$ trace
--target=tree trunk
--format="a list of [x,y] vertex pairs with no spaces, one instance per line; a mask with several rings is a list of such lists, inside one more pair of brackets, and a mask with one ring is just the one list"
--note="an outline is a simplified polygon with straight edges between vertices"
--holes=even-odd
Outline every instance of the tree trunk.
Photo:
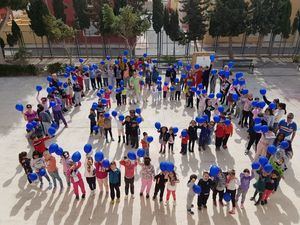
[[264,36],[260,34],[258,38],[256,51],[256,55],[259,56],[260,56],[260,51],[261,49]]
[[228,55],[229,53],[229,58],[232,59],[233,58],[232,45],[232,36],[229,36],[229,50]]
[[218,47],[218,38],[220,37],[216,36],[218,37],[215,37],[214,46],[214,50],[216,54]]
[[175,59],[175,46],[176,42],[174,40],[173,45],[173,56]]
[[275,36],[272,32],[271,35],[270,39],[268,53],[270,57],[272,55],[274,43],[276,35]]
[[75,40],[77,53],[77,57],[80,57],[80,52],[78,38],[77,36],[78,32],[76,32],[75,36]]
[[247,35],[248,34],[244,33],[242,43],[242,49],[241,54],[244,55],[246,45],[247,39]]
[[166,53],[167,57],[169,55],[168,52],[168,35],[166,33],[166,44],[167,48],[166,46],[166,51],[167,55]]
[[284,55],[286,47],[287,39],[284,39],[284,43],[282,53],[282,55]]
[[[11,9],[7,7],[6,9],[6,11],[7,9],[6,14],[2,20],[0,24],[0,33],[2,33],[7,24],[7,23],[9,19],[9,17],[12,13]],[[0,57],[0,64],[4,64],[6,63],[5,61],[4,52],[4,48],[2,52],[1,50]]]
[[203,51],[204,39],[204,37],[201,41],[201,51],[200,49],[201,53]]
[[159,54],[159,33],[156,33],[157,39],[157,57]]
[[44,50],[44,39],[42,35],[41,39],[42,45],[41,56],[41,60],[43,60]]
[[300,39],[300,35],[298,35],[298,37],[295,48],[293,55],[296,56],[298,51]]
[[194,40],[194,46],[197,52],[199,51],[198,45],[197,44],[197,40]]
[[85,35],[84,31],[82,31],[84,36],[85,44],[85,51],[87,59],[89,56],[88,52],[87,39],[86,35]]
[[49,49],[51,58],[53,56],[52,53],[52,49],[51,42],[48,36],[47,39]]
[[281,34],[281,37],[278,50],[278,55],[280,55],[281,46],[283,37]]

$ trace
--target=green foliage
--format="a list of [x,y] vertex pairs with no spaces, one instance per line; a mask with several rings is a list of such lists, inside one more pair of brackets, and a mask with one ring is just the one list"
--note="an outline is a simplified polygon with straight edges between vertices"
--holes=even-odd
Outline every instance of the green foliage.
[[73,0],[73,6],[75,11],[76,17],[76,21],[79,26],[80,29],[82,30],[90,27],[90,18],[88,14],[87,13],[87,7],[86,0]]
[[11,28],[12,34],[14,37],[19,43],[19,45],[24,45],[24,43],[22,33],[20,28],[16,22],[14,21],[16,20],[12,20],[12,26]]
[[27,9],[27,14],[30,20],[30,26],[36,35],[40,37],[47,36],[46,26],[45,26],[43,18],[48,15],[49,15],[49,11],[45,3],[41,0],[30,0],[30,4]]
[[175,11],[171,11],[170,16],[170,21],[169,25],[170,27],[169,36],[172,41],[178,41],[180,37],[180,32],[179,21],[178,12],[177,10]]
[[294,19],[292,26],[292,33],[293,35],[297,32],[296,31],[300,32],[300,11],[297,11],[297,13]]
[[20,48],[19,46],[18,52],[15,53],[14,58],[15,61],[19,61],[21,64],[26,63],[27,58],[32,55],[27,51],[25,47],[21,46]]
[[27,75],[37,75],[39,71],[37,67],[33,65],[18,65],[4,64],[0,64],[0,76],[15,76],[22,75],[20,76]]
[[152,21],[152,25],[155,32],[158,33],[160,32],[163,26],[164,16],[164,9],[163,4],[161,0],[153,0]]
[[3,49],[4,49],[5,45],[5,44],[4,40],[0,37],[0,48]]
[[169,36],[170,32],[170,17],[169,12],[167,8],[168,7],[165,7],[163,13],[163,26],[165,31],[168,36]]
[[108,4],[104,4],[102,10],[102,16],[103,26],[101,32],[101,33],[106,35],[109,34],[117,33],[114,29],[113,25],[115,22],[116,17],[115,16],[113,10]]
[[13,10],[21,10],[25,9],[29,1],[27,0],[0,0],[0,8],[5,8],[7,7]]
[[10,33],[8,33],[7,36],[7,42],[10,47],[13,47],[16,43],[17,45],[17,39]]
[[283,3],[281,7],[282,11],[281,12],[281,16],[279,24],[280,28],[280,32],[282,35],[282,37],[286,39],[290,37],[289,36],[291,32],[291,23],[290,19],[292,10],[292,8],[290,0],[285,0],[281,3]]
[[54,12],[54,14],[57,19],[61,19],[65,24],[66,22],[66,16],[64,11],[66,7],[63,2],[63,0],[52,0],[52,4]]
[[75,33],[73,29],[64,23],[61,19],[57,19],[53,16],[52,15],[48,15],[43,18],[48,36],[51,40],[58,41],[64,41],[73,37],[74,37]]
[[64,71],[64,65],[62,63],[58,62],[50,64],[47,65],[47,72],[51,74],[60,72]]

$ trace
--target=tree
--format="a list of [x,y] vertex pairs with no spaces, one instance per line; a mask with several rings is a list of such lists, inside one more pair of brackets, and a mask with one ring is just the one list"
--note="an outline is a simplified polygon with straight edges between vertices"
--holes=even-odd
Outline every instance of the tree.
[[166,34],[166,50],[168,56],[168,37],[170,33],[170,18],[169,9],[168,11],[167,7],[165,7],[163,13],[163,27]]
[[180,37],[180,32],[179,21],[178,12],[177,10],[175,11],[171,11],[170,16],[170,22],[169,24],[171,29],[170,30],[169,36],[170,38],[173,42],[173,55],[175,58],[175,47],[176,41],[178,41]]
[[157,55],[160,56],[161,52],[160,53],[161,39],[161,30],[163,26],[164,13],[164,9],[163,4],[161,0],[153,0],[153,2],[152,7],[153,5],[152,12],[152,25],[154,30],[157,35]]
[[4,40],[0,37],[0,45],[3,56],[5,59],[5,54],[4,47],[5,49],[5,44]]
[[291,23],[290,19],[292,10],[292,8],[290,0],[284,0],[282,1],[281,10],[281,16],[278,24],[280,28],[281,38],[279,49],[279,51],[280,51],[282,39],[284,40],[283,54],[285,49],[287,40],[289,38],[291,31]]
[[54,14],[57,19],[61,19],[65,24],[66,22],[66,16],[64,11],[67,7],[64,4],[63,0],[52,0],[52,4],[54,12]]
[[295,48],[294,54],[298,54],[298,51],[300,43],[300,11],[297,11],[297,13],[294,19],[292,26],[291,32],[294,36],[296,33],[297,32],[298,32],[298,36]]
[[71,48],[70,50],[66,44],[66,40],[67,41],[73,38],[75,34],[75,31],[70,27],[64,23],[61,19],[57,19],[53,16],[52,15],[48,15],[43,18],[45,25],[45,26],[49,39],[58,42],[63,42],[63,46],[70,60],[70,64],[72,64],[72,55]]
[[14,21],[16,20],[12,20],[12,28],[11,26],[12,35],[14,36],[18,43],[19,47],[24,47],[24,42],[22,33],[20,28],[16,22]]
[[198,52],[198,48],[197,41],[199,40],[203,40],[204,37],[207,31],[208,9],[210,0],[183,0],[180,2],[184,5],[182,5],[182,9],[180,11],[184,13],[185,14],[181,21],[182,23],[187,25],[188,27],[187,34],[189,42],[194,40],[195,47]]
[[[218,39],[221,35],[221,31],[222,27],[221,26],[222,16],[220,11],[214,10],[210,13],[209,28],[209,35],[210,35],[215,39],[214,50],[216,53],[218,44]],[[211,6],[214,8],[215,6],[216,5]]]
[[[6,9],[6,13],[5,15],[0,22],[0,34],[1,34],[6,26],[10,16],[12,16],[12,10],[21,10],[25,9],[28,3],[28,0],[1,0],[0,3],[0,8],[2,8]],[[3,54],[0,54],[0,64],[1,64],[5,63],[4,56]]]
[[130,51],[131,56],[133,51],[136,45],[136,38],[149,29],[150,23],[148,19],[143,17],[138,13],[133,11],[133,7],[129,6],[124,7],[120,9],[120,14],[117,16],[113,14],[113,10],[110,6],[104,5],[103,10],[103,15],[104,29],[111,30],[116,34],[124,39],[126,43],[126,46]]
[[117,0],[119,1],[114,1],[114,5],[113,10],[115,15],[119,15],[120,13],[120,9],[126,6],[127,5],[127,1],[125,0]]
[[27,14],[30,20],[30,27],[37,36],[41,38],[42,46],[41,58],[43,58],[44,46],[44,36],[48,37],[47,36],[46,26],[43,19],[46,16],[50,14],[48,9],[45,3],[41,0],[31,0],[29,5],[26,11],[27,11]]

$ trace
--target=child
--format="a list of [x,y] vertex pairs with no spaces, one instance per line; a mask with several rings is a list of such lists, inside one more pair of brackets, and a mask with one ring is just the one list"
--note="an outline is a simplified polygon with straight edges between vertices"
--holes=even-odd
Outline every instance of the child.
[[49,136],[41,137],[40,137],[35,136],[33,140],[33,144],[34,150],[40,152],[38,153],[43,154],[43,151],[44,153],[47,149],[45,145],[45,141],[49,140],[50,138]]
[[119,89],[117,89],[116,92],[116,94],[117,106],[121,106],[122,104],[121,90]]
[[189,125],[188,129],[189,141],[188,146],[189,152],[194,152],[194,147],[195,143],[198,138],[197,134],[197,130],[199,127],[198,128],[197,124],[195,120],[192,120]]
[[67,85],[65,89],[66,97],[66,105],[67,107],[71,107],[73,104],[72,100],[73,98],[73,85],[70,78],[68,78],[67,83]]
[[160,128],[161,129],[157,131],[160,133],[159,138],[159,142],[161,146],[160,149],[159,153],[165,154],[167,140],[167,136],[168,128],[164,126]]
[[69,164],[70,166],[69,161],[71,160],[69,154],[69,152],[68,151],[64,151],[60,161],[63,166],[63,172],[65,176],[67,182],[67,186],[70,187],[70,177],[67,172],[68,171],[70,167]]
[[76,163],[71,160],[69,162],[69,166],[70,166],[67,172],[67,173],[70,177],[70,180],[73,186],[75,197],[76,195],[76,200],[79,200],[79,191],[78,187],[80,187],[82,194],[82,199],[84,199],[86,194],[84,183],[80,172],[79,171],[80,166],[81,168],[81,163],[80,161]]
[[264,191],[262,196],[261,205],[263,205],[267,204],[267,201],[268,199],[275,189],[277,181],[279,175],[277,171],[274,170],[271,174],[270,179],[267,183],[266,181],[265,187],[265,191]]
[[106,87],[105,89],[104,98],[106,99],[107,103],[106,103],[109,109],[110,107],[111,109],[111,102],[110,97],[112,92]]
[[189,135],[187,134],[184,136],[181,135],[180,137],[181,139],[181,149],[180,153],[183,155],[186,155],[187,151],[187,147],[189,139]]
[[124,166],[125,168],[125,174],[124,178],[125,184],[125,199],[129,198],[128,197],[129,190],[130,188],[131,198],[134,199],[134,181],[135,169],[138,163],[137,161],[133,162],[126,157],[128,156],[124,156],[124,159],[120,161],[120,165]]
[[[255,184],[253,185],[255,189],[254,195],[249,199],[252,201],[256,201],[255,202],[255,205],[259,205],[262,199],[263,194],[266,188],[266,183],[270,181],[270,175],[264,171],[263,170],[261,171],[257,171],[258,175],[259,173],[259,178]],[[257,194],[259,194],[259,197],[257,201],[254,200]]]
[[175,99],[176,101],[180,101],[181,90],[181,86],[180,82],[176,82],[175,89]]
[[109,143],[108,137],[108,133],[110,134],[111,140],[112,141],[114,141],[114,137],[113,139],[111,124],[112,126],[111,122],[111,118],[110,116],[108,117],[104,117],[104,122],[103,126],[105,133],[106,143]]
[[[227,144],[229,137],[233,135],[233,126],[231,121],[229,125],[225,124],[224,128],[225,134],[223,139],[222,144],[223,149],[227,149]],[[230,121],[232,120],[230,119],[232,118],[228,117]]]
[[121,135],[123,139],[123,143],[125,143],[125,137],[123,125],[123,122],[121,121],[115,117],[117,125],[118,133],[118,143],[122,142],[121,141]]
[[126,120],[122,123],[123,127],[125,124],[125,129],[126,141],[126,145],[129,145],[129,142],[131,134],[131,125],[132,121],[131,123],[131,118],[130,116],[126,116],[125,119]]
[[271,144],[272,144],[275,138],[276,138],[275,133],[271,130],[274,128],[270,127],[269,126],[269,130],[265,133],[262,133],[261,136],[257,145],[257,148],[255,153],[254,160],[255,162],[259,157],[260,156],[266,156],[267,154],[267,147]]
[[149,152],[150,144],[147,140],[148,136],[147,132],[143,132],[143,139],[141,141],[142,148],[143,148],[145,152],[145,156],[149,157]]
[[217,194],[219,194],[219,202],[220,206],[224,206],[223,201],[224,191],[226,184],[226,179],[227,173],[224,172],[220,169],[218,174],[214,179],[215,186],[213,190],[213,205],[216,206],[217,206],[216,199]]
[[156,86],[155,83],[152,87],[152,104],[158,102],[158,91]]
[[216,151],[220,151],[220,148],[222,144],[223,140],[225,136],[225,126],[224,122],[220,122],[219,124],[218,122],[216,127],[215,134],[215,141]]
[[276,159],[275,156],[272,156],[270,159],[270,163],[272,166],[274,171],[276,171],[277,175],[277,179],[275,184],[274,191],[277,191],[278,186],[281,179],[282,178],[284,177],[284,172],[286,169],[285,161],[284,157],[280,157]]
[[198,197],[197,205],[199,210],[201,210],[203,206],[203,208],[207,208],[207,201],[209,197],[210,191],[213,188],[214,184],[214,183],[211,178],[210,180],[209,173],[206,171],[204,171],[203,174],[203,178],[200,179],[198,183],[198,184],[201,188],[201,192],[199,196]]
[[95,135],[97,135],[98,131],[96,131],[98,130],[94,131],[94,126],[98,125],[97,124],[96,119],[96,114],[95,112],[91,107],[89,117],[88,117],[90,120],[90,135],[92,135],[95,131]]
[[161,82],[158,82],[156,89],[157,87],[157,100],[160,101],[161,101],[162,97],[162,89],[161,84],[162,86]]
[[86,180],[88,184],[91,191],[91,195],[95,195],[96,183],[96,170],[95,170],[93,158],[91,156],[87,155],[85,161],[85,174]]
[[170,204],[169,203],[170,196],[172,193],[173,199],[173,204],[175,207],[176,203],[176,184],[180,182],[179,181],[175,172],[176,171],[174,171],[170,172],[167,176],[167,188],[166,205]]
[[199,145],[198,150],[201,151],[201,147],[203,150],[206,150],[206,145],[210,144],[209,143],[209,140],[211,132],[209,126],[207,122],[206,122],[199,126],[199,127],[201,130],[199,137]]
[[121,174],[120,170],[116,167],[116,163],[114,160],[110,165],[110,169],[108,170],[109,174],[109,182],[110,190],[111,202],[113,205],[115,201],[114,200],[116,195],[117,198],[116,203],[120,202],[120,192],[121,178]]
[[166,99],[168,90],[169,90],[168,83],[165,83],[163,87],[163,99]]
[[158,195],[158,192],[160,192],[160,202],[164,201],[163,200],[163,196],[165,188],[166,182],[168,181],[167,176],[168,175],[164,172],[162,171],[154,177],[155,184],[155,188],[153,198],[151,199],[155,200],[157,195]]
[[96,177],[97,179],[98,185],[100,190],[100,194],[104,193],[103,192],[103,185],[105,188],[106,194],[107,196],[109,191],[108,182],[108,174],[107,169],[102,166],[102,162],[95,162]]
[[131,142],[131,147],[137,149],[139,146],[139,127],[137,122],[136,121],[132,121],[131,124],[131,129],[130,127],[131,132],[130,136]]
[[[26,175],[33,172],[31,166],[30,160],[27,156],[27,152],[24,151],[24,152],[19,153],[19,162],[23,168],[25,172]],[[28,178],[28,176],[27,177],[28,181],[31,185],[32,181]]]
[[175,136],[177,135],[175,135],[172,127],[170,127],[168,132],[167,134],[168,150],[168,154],[170,154],[170,149],[171,151],[171,153],[174,154],[174,148]]
[[122,90],[121,94],[122,100],[122,104],[125,105],[126,105],[126,100],[127,98],[126,94],[127,96],[127,87],[123,87]]
[[176,88],[174,82],[171,83],[170,92],[170,101],[174,101],[175,91]]
[[249,189],[250,183],[250,182],[255,176],[254,172],[252,171],[251,170],[251,175],[250,177],[250,173],[249,169],[244,169],[242,173],[240,173],[240,184],[238,188],[236,198],[236,202],[240,201],[239,200],[240,195],[242,195],[241,203],[240,208],[242,209],[244,208],[244,204],[246,197],[246,195]]
[[230,214],[235,214],[236,202],[236,197],[235,199],[237,187],[239,187],[240,183],[239,179],[235,176],[235,169],[234,171],[233,169],[229,171],[227,176],[226,179],[226,193],[229,193],[231,197],[232,206],[232,210],[229,211]]
[[45,151],[43,154],[45,160],[46,166],[46,168],[49,174],[52,178],[54,186],[54,189],[56,189],[57,185],[56,180],[58,180],[60,184],[60,189],[61,193],[63,189],[63,183],[61,178],[58,172],[58,169],[56,165],[56,161],[55,157],[51,155],[48,151]]
[[193,108],[194,94],[195,93],[191,90],[189,90],[187,94],[187,106],[185,107],[188,107]]
[[151,159],[148,157],[144,157],[144,163],[139,162],[139,165],[143,166],[142,167],[140,174],[141,172],[141,181],[142,183],[140,191],[140,196],[142,196],[145,189],[146,189],[146,198],[149,198],[149,195],[152,184],[152,180],[154,179],[155,171],[153,165],[151,165]]
[[52,189],[52,184],[48,175],[47,172],[43,176],[40,175],[39,172],[41,169],[45,169],[46,165],[41,153],[35,150],[36,151],[33,151],[31,163],[32,170],[37,173],[40,181],[40,187],[42,190],[43,184],[43,179],[41,178],[44,176],[47,180],[49,183],[48,191]]
[[195,194],[195,193],[193,189],[193,187],[195,184],[196,178],[197,180],[197,175],[193,174],[190,177],[189,182],[188,180],[187,186],[189,189],[187,196],[187,212],[191,214],[192,215],[195,213],[192,210],[192,208],[195,206],[192,204]]

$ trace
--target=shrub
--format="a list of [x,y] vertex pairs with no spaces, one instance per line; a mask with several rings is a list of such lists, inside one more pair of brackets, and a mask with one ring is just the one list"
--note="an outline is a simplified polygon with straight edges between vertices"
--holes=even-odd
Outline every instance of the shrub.
[[37,75],[39,71],[39,69],[35,66],[31,64],[29,65],[23,65],[5,64],[0,64],[0,76],[15,76],[32,75]]
[[50,74],[55,73],[63,72],[64,70],[64,65],[62,63],[58,62],[57,62],[55,63],[54,63],[47,65],[47,72],[52,73]]

